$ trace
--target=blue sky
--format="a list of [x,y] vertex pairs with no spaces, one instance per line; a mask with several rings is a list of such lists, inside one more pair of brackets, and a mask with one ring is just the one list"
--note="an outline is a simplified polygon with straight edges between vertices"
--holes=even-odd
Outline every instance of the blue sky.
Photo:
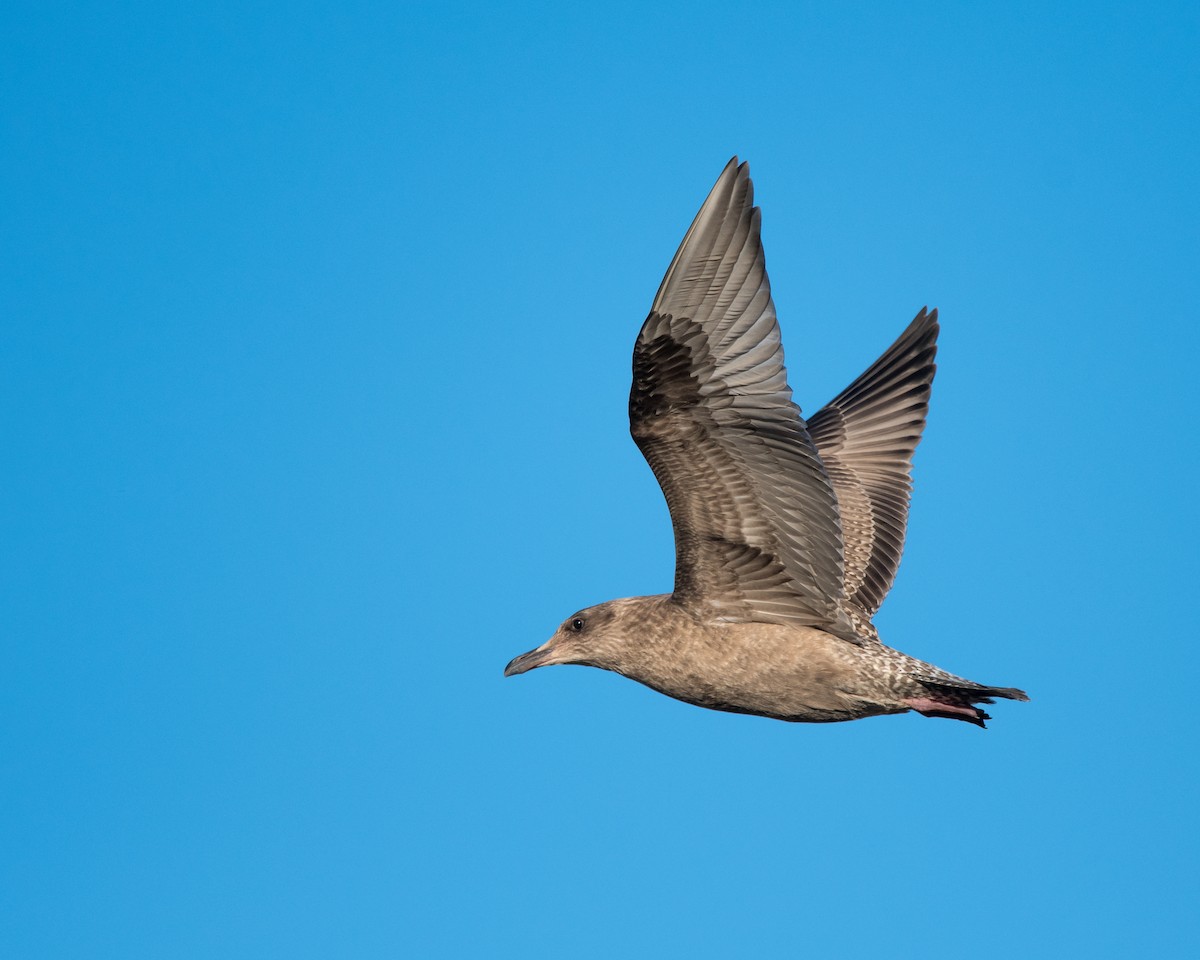
[[[1195,471],[1200,17],[1194,4],[278,4],[8,3],[0,22],[0,420],[6,455],[0,459],[0,758],[0,953],[7,957],[798,956],[1193,956],[1200,942],[1195,911]],[[811,413],[873,361],[923,304],[940,307],[944,332],[903,567],[876,624],[892,645],[984,682],[1023,686],[1033,702],[997,704],[990,730],[909,715],[814,727],[699,711],[601,671],[559,667],[504,681],[502,667],[587,603],[670,589],[673,555],[667,511],[624,421],[631,345],[666,265],[706,191],[733,153],[750,160],[793,390]]]

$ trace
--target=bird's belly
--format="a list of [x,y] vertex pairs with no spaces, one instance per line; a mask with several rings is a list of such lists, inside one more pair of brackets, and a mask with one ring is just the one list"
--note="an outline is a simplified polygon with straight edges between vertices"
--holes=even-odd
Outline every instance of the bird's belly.
[[677,651],[664,662],[670,666],[631,677],[668,696],[706,708],[800,722],[833,722],[903,711],[901,705],[875,701],[865,690],[858,648],[822,631],[755,624],[736,624],[740,630],[720,630],[703,645]]

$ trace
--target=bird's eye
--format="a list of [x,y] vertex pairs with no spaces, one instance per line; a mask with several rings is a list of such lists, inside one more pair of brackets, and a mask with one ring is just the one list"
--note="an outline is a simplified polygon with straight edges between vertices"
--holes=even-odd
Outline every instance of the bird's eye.
[[570,626],[574,632],[581,632],[584,627],[584,620],[579,617],[572,619]]

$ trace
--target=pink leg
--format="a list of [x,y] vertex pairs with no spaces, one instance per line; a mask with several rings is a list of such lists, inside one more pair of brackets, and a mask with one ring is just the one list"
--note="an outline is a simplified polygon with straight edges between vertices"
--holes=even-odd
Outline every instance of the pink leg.
[[926,698],[911,698],[902,701],[910,707],[925,716],[955,719],[960,719],[983,726],[982,720],[989,719],[987,714],[975,707],[952,705]]

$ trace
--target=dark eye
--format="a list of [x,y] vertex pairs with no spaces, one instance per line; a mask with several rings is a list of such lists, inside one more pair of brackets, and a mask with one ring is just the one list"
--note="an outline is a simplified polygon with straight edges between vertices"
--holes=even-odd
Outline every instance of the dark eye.
[[577,617],[572,619],[570,623],[571,629],[575,632],[581,632],[584,627],[584,620]]

